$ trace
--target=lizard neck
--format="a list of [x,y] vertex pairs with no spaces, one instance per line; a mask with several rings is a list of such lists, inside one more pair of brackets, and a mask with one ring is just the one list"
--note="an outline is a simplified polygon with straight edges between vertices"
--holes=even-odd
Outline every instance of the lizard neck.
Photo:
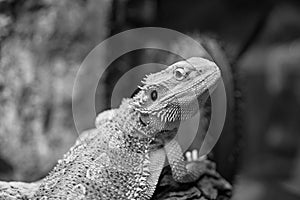
[[[168,124],[161,122],[157,117],[152,118],[150,115],[146,116],[135,109],[132,104],[133,99],[125,99],[120,106],[117,115],[116,119],[118,120],[118,124],[121,128],[121,130],[126,130],[126,135],[128,135],[130,139],[134,138],[134,140],[144,140],[146,139],[149,143],[149,150],[155,150],[163,147],[164,144],[175,137],[179,123],[175,122]],[[151,121],[151,123],[148,122]]]
[[147,125],[141,120],[142,118],[141,114],[131,105],[133,99],[124,99],[121,104],[116,115],[116,119],[118,123],[118,125],[123,129],[121,130],[126,130],[126,133],[132,135],[142,137],[150,137],[148,138],[154,137],[157,132],[159,131],[156,127]]

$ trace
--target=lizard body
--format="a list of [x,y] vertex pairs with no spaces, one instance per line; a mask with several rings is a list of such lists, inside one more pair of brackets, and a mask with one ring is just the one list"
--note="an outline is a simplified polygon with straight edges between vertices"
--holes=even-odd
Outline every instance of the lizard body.
[[175,139],[176,132],[181,120],[186,120],[192,117],[197,111],[198,102],[200,99],[200,105],[205,102],[209,89],[213,89],[220,77],[220,71],[214,63],[202,58],[194,58],[178,62],[160,72],[150,75],[143,80],[143,85],[138,93],[132,98],[123,100],[119,108],[103,112],[96,118],[96,128],[85,133],[78,139],[76,143],[43,181],[33,199],[104,199],[150,199],[155,190],[166,156],[170,164],[174,180],[181,182],[190,182],[195,180],[201,175],[202,171],[193,165],[188,165],[183,158],[183,153],[178,143]]

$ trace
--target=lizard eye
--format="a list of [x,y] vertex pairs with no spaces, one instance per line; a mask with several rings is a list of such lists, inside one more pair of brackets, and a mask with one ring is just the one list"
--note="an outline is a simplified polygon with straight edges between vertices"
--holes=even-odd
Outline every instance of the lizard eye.
[[174,70],[174,77],[178,80],[183,80],[184,79],[186,74],[183,68],[178,68]]
[[154,101],[157,99],[158,95],[156,90],[155,90],[151,92],[151,99]]

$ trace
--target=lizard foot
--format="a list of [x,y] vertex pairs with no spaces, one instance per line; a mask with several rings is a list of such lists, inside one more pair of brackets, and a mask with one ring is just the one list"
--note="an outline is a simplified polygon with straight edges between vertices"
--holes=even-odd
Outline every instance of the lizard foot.
[[202,161],[207,159],[207,156],[206,155],[200,156],[199,157],[199,152],[195,149],[191,151],[187,151],[185,154],[186,160],[189,162],[198,161]]
[[200,178],[200,176],[205,175],[216,176],[220,176],[216,173],[215,168],[216,168],[214,163],[209,160],[208,160],[206,155],[202,156],[199,156],[199,151],[195,149],[191,151],[187,151],[185,154],[185,157],[187,162],[186,167],[189,173],[193,174],[194,176]]

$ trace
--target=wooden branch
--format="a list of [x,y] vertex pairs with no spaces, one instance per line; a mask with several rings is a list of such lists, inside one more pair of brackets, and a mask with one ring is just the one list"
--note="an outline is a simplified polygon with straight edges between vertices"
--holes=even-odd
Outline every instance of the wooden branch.
[[164,168],[158,185],[154,195],[150,200],[175,200],[173,199],[180,200],[229,200],[232,194],[232,189],[231,185],[216,172],[215,167],[215,163],[211,162],[210,168],[207,168],[204,173],[196,182],[192,183],[179,183],[175,181],[172,177],[171,170],[169,166]]

